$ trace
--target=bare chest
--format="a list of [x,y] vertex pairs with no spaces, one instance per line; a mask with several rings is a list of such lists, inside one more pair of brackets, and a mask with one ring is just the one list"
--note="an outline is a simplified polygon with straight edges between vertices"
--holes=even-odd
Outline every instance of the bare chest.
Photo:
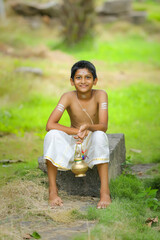
[[79,100],[75,98],[70,106],[69,110],[68,108],[68,113],[69,113],[72,125],[76,125],[76,126],[80,124],[87,123],[94,124],[92,123],[97,123],[98,119],[98,103],[93,98],[91,101],[87,102],[83,101],[84,102],[77,101]]

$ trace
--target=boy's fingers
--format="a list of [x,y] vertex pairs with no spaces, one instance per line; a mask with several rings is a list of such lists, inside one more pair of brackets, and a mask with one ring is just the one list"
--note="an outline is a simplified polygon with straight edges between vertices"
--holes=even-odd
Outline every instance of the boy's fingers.
[[81,126],[79,130],[81,132],[85,131],[87,129],[83,126]]
[[78,136],[74,136],[75,140],[76,139],[80,138]]
[[80,144],[84,141],[82,140],[80,141],[75,142],[78,144]]

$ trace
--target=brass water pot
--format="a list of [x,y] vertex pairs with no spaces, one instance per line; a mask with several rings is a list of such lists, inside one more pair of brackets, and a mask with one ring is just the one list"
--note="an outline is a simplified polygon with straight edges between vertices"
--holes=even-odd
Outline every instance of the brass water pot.
[[85,174],[88,169],[88,167],[87,162],[86,164],[82,158],[76,158],[75,157],[74,162],[71,169],[72,171],[75,175],[75,177],[83,177],[87,175]]

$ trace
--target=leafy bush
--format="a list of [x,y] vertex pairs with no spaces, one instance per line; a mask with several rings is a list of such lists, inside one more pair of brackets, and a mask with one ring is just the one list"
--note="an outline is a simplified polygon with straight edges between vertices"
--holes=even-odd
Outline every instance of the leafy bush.
[[158,207],[160,207],[160,202],[159,204],[157,197],[156,199],[156,194],[158,190],[159,189],[151,189],[151,187],[150,187],[146,189],[142,192],[137,195],[138,198],[142,199],[147,206],[148,207],[154,210],[157,210]]
[[111,180],[110,185],[111,196],[113,199],[117,198],[124,199],[122,198],[133,200],[137,198],[137,194],[141,193],[144,189],[142,182],[134,176],[132,175],[130,175],[126,176],[122,175],[118,177],[115,180]]

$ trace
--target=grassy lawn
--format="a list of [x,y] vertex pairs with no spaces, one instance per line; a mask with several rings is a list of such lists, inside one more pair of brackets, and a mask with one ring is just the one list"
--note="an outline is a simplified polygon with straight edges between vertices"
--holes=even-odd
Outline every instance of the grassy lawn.
[[[160,158],[159,141],[160,129],[159,125],[160,117],[159,109],[160,101],[160,87],[159,83],[160,77],[160,52],[159,35],[160,23],[159,12],[160,8],[158,3],[149,0],[142,3],[134,2],[133,7],[137,10],[148,10],[147,24],[139,26],[124,22],[119,22],[111,24],[96,25],[93,39],[87,38],[78,44],[68,48],[62,43],[57,28],[46,26],[42,21],[38,29],[33,30],[27,20],[21,17],[10,16],[6,25],[0,25],[0,82],[0,160],[5,159],[22,160],[21,164],[0,164],[0,196],[1,206],[0,215],[1,219],[19,214],[23,218],[29,220],[33,217],[46,219],[53,214],[50,210],[44,210],[43,206],[47,201],[48,188],[46,175],[37,169],[37,158],[43,154],[43,140],[46,133],[45,128],[48,117],[56,105],[62,93],[72,90],[69,82],[71,66],[79,59],[91,60],[96,66],[99,79],[97,88],[102,88],[107,91],[109,98],[109,126],[108,133],[125,133],[127,160],[126,169],[123,174],[110,182],[110,189],[113,202],[106,210],[99,210],[90,207],[84,214],[73,209],[69,214],[69,221],[75,221],[81,219],[89,221],[94,219],[98,222],[95,228],[88,233],[77,236],[74,240],[83,240],[87,239],[96,240],[114,239],[121,240],[153,240],[159,239],[159,223],[153,223],[151,228],[146,225],[147,218],[160,217],[158,199],[160,199],[160,192],[152,189],[159,189]],[[150,171],[151,179],[140,180],[130,174],[129,163],[133,164],[140,163],[158,163],[155,168]],[[21,66],[38,67],[43,71],[42,76],[26,73],[17,73],[16,69]],[[17,235],[9,238],[6,231],[2,231],[0,238],[4,240],[13,239],[19,239],[20,230],[15,227],[11,226]],[[59,123],[69,126],[70,122],[66,111]],[[51,216],[50,221],[55,225],[55,220]],[[103,1],[96,1],[97,6]],[[140,150],[134,153],[132,149]],[[27,189],[31,187],[29,195]]]
[[[95,229],[91,231],[90,235],[90,239],[101,239],[99,240],[108,239],[121,239],[125,240],[130,239],[130,240],[134,239],[138,240],[145,239],[145,240],[150,239],[159,239],[159,234],[156,230],[156,223],[153,228],[149,228],[144,224],[146,219],[151,216],[159,216],[159,213],[156,211],[148,209],[146,204],[148,200],[139,196],[144,191],[142,182],[141,182],[132,176],[121,176],[115,180],[111,182],[110,186],[112,195],[114,199],[112,204],[105,210],[101,210],[99,211],[93,208],[89,209],[86,216],[88,220],[98,220],[99,222]],[[84,234],[73,239],[76,240],[85,240],[89,238]]]

